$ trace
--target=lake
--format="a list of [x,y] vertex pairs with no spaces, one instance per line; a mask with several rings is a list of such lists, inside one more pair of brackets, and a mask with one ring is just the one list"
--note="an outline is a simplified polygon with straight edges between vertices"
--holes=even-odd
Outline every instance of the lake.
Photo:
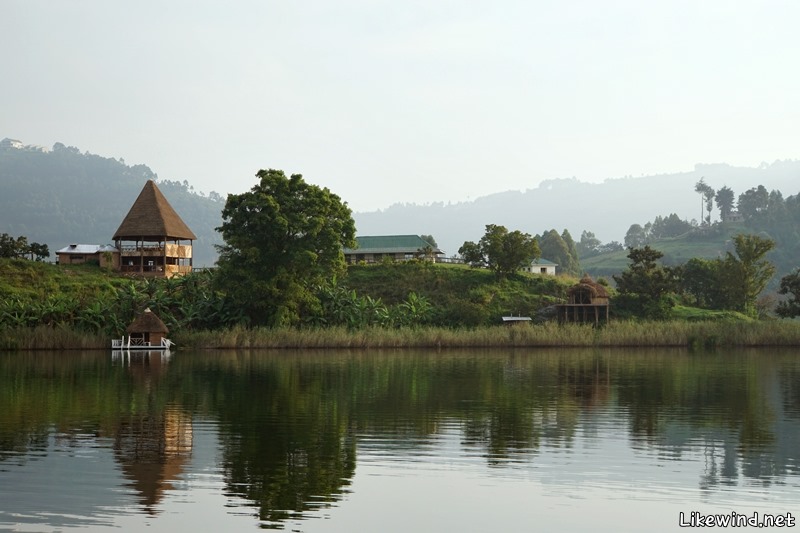
[[744,531],[749,520],[787,525],[800,515],[800,362],[796,350],[759,349],[694,352],[677,349],[595,350],[519,350],[377,351],[206,351],[123,355],[97,352],[0,353],[0,531],[243,531],[261,528],[308,532],[379,532],[682,531],[681,525],[710,525],[710,521],[735,520]]

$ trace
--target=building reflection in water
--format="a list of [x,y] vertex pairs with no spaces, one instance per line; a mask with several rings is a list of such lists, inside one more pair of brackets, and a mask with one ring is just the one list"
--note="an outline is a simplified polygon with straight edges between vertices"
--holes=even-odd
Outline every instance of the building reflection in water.
[[177,406],[165,405],[158,393],[163,388],[154,386],[166,373],[170,355],[162,351],[126,352],[112,354],[112,358],[123,363],[132,376],[136,388],[144,392],[136,398],[142,403],[132,409],[129,417],[120,419],[114,439],[114,454],[121,467],[122,473],[139,496],[139,502],[149,515],[157,514],[157,507],[165,492],[174,489],[172,482],[180,477],[191,457],[193,439],[191,414]]

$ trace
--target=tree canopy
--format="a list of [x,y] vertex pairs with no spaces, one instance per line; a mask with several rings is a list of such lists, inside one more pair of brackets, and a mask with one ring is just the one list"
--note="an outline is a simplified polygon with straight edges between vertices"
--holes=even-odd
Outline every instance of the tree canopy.
[[776,313],[783,318],[792,318],[800,315],[800,268],[781,278],[780,285],[779,294],[791,296],[789,298],[779,303],[776,309]]
[[724,261],[727,278],[727,285],[734,297],[734,308],[750,315],[756,315],[756,301],[758,296],[765,287],[775,273],[775,267],[765,258],[766,254],[774,248],[776,244],[773,240],[755,235],[739,234],[734,237],[735,255],[728,251]]
[[20,236],[16,238],[6,233],[0,234],[0,258],[29,258],[32,260],[42,261],[48,258],[50,254],[49,249],[47,245],[34,242],[28,243],[27,236]]
[[252,324],[279,326],[299,323],[305,313],[320,306],[314,291],[315,287],[346,271],[342,247],[355,247],[355,227],[350,208],[328,189],[306,183],[299,173],[287,177],[282,170],[268,169],[257,172],[259,183],[246,193],[228,196],[222,215],[223,224],[218,228],[226,244],[217,247],[219,252],[217,284],[240,303]]
[[484,265],[496,273],[498,277],[505,277],[516,272],[521,268],[529,264],[541,255],[539,247],[536,241],[531,235],[517,230],[509,232],[503,225],[488,224],[484,235],[477,244],[471,241],[466,241],[459,249],[459,253],[465,261],[473,266],[480,266]]
[[[714,189],[706,183],[702,177],[695,186],[695,191],[701,195],[701,202],[705,204],[705,208],[708,213],[705,219],[706,224],[711,224],[711,212],[713,208],[715,193]],[[703,220],[702,209],[701,210],[701,221]]]
[[676,285],[675,272],[670,268],[661,266],[657,261],[663,257],[663,253],[648,246],[641,248],[629,248],[628,258],[632,261],[629,267],[618,276],[612,276],[616,283],[619,295],[615,299],[615,306],[619,314],[651,319],[661,319],[668,318],[674,304],[670,297],[674,292]]
[[733,190],[726,186],[724,186],[716,192],[715,201],[720,212],[721,219],[724,221],[730,215],[733,210],[735,198]]
[[580,269],[577,256],[578,254],[576,246],[569,232],[565,229],[560,236],[554,228],[536,237],[541,256],[559,265],[561,271],[573,275],[580,275]]

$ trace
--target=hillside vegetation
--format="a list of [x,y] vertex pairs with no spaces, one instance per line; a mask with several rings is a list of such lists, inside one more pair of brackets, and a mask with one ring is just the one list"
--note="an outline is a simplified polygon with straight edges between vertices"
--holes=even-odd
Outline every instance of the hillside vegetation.
[[187,182],[162,180],[146,165],[128,166],[124,161],[81,152],[77,149],[57,143],[49,153],[16,149],[0,149],[0,233],[26,236],[29,241],[47,244],[51,253],[72,243],[95,244],[110,243],[115,232],[147,181],[153,179],[176,211],[198,237],[194,244],[194,265],[199,266],[212,266],[216,258],[215,244],[220,244],[221,240],[215,229],[221,222],[222,198],[212,193],[207,197],[196,193]]
[[[720,225],[712,232],[704,232],[692,231],[679,236],[652,240],[648,245],[664,254],[661,263],[667,266],[676,266],[684,263],[692,258],[713,259],[724,256],[726,252],[733,250],[731,243],[734,235],[753,232],[742,223]],[[580,260],[582,270],[595,277],[602,277],[610,279],[612,275],[618,274],[629,266],[628,249],[623,249],[593,256]]]
[[518,315],[535,317],[542,309],[554,304],[565,302],[567,289],[576,282],[575,278],[563,276],[545,276],[529,274],[518,274],[506,279],[499,279],[488,270],[471,268],[465,265],[432,264],[424,261],[399,262],[374,265],[350,265],[346,279],[341,283],[360,295],[382,300],[387,306],[402,302],[412,292],[427,299],[434,308],[431,322],[445,326],[474,326],[500,323],[502,316]]

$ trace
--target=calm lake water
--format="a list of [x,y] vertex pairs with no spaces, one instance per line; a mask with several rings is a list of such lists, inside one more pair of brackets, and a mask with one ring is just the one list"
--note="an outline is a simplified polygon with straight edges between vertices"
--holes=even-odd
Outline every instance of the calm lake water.
[[0,531],[242,531],[266,528],[314,532],[382,532],[683,531],[680,525],[715,514],[743,519],[800,519],[800,358],[795,350],[746,350],[699,353],[680,350],[538,350],[324,352],[320,351],[175,352],[168,359],[159,354],[116,357],[108,353],[0,353]]

